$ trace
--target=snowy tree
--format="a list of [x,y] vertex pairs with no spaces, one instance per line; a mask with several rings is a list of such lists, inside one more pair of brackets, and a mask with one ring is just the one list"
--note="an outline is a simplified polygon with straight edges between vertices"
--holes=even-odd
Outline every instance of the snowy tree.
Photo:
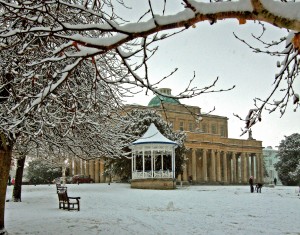
[[61,171],[62,171],[61,167],[53,167],[52,165],[48,165],[44,162],[38,159],[37,159],[29,162],[28,169],[27,177],[32,184],[49,184],[54,179],[61,176]]
[[275,167],[278,172],[278,174],[279,178],[284,185],[295,185],[300,184],[300,134],[296,133],[293,134],[285,137],[285,139],[281,141],[281,142],[278,149],[278,155],[279,160],[275,165]]
[[[141,109],[134,109],[126,113],[126,114],[123,118],[124,126],[122,132],[127,133],[132,135],[132,137],[125,140],[128,146],[134,141],[142,136],[146,132],[149,127],[151,123],[154,123],[160,132],[167,138],[171,140],[177,142],[178,146],[175,150],[175,176],[177,177],[183,170],[184,159],[183,155],[186,151],[184,144],[186,137],[185,132],[174,132],[170,124],[163,120],[161,116],[155,110]],[[108,159],[107,162],[108,169],[112,174],[117,175],[121,177],[121,179],[127,180],[131,178],[131,161],[130,156],[123,156],[123,157],[112,159]],[[130,147],[126,147],[126,152],[131,153]]]
[[[300,97],[294,89],[293,84],[299,72],[300,29],[299,14],[300,3],[295,1],[255,0],[226,1],[218,0],[208,2],[191,0],[157,1],[149,0],[147,10],[138,17],[133,17],[135,13],[135,5],[130,8],[122,1],[59,0],[55,1],[12,1],[0,1],[0,40],[1,68],[0,101],[1,105],[0,122],[0,179],[7,179],[12,152],[17,139],[24,135],[36,135],[45,134],[45,127],[54,125],[67,132],[83,120],[92,125],[94,121],[89,122],[85,120],[86,106],[90,112],[100,98],[94,99],[95,90],[104,85],[111,92],[111,96],[133,94],[130,88],[134,86],[145,88],[159,94],[156,84],[151,84],[148,63],[158,49],[158,43],[192,27],[201,27],[200,22],[208,21],[212,24],[225,19],[237,19],[241,25],[249,20],[273,25],[277,27],[288,29],[286,37],[263,44],[267,49],[252,48],[255,52],[283,56],[282,61],[278,63],[279,70],[275,78],[274,89],[266,99],[256,99],[255,107],[250,110],[246,118],[240,118],[246,121],[245,132],[261,118],[264,108],[272,112],[279,109],[283,115],[288,102],[291,98],[297,109]],[[213,85],[202,88],[189,87],[175,97],[186,98],[209,92],[215,92]],[[6,180],[1,180],[0,185],[0,233],[4,233],[4,217]],[[283,83],[287,86],[283,89],[282,98],[272,102],[272,97]],[[272,45],[285,44],[285,51],[271,51]],[[123,8],[129,18],[122,17],[118,10],[119,6]],[[176,13],[168,11],[170,2],[172,6],[178,5]],[[161,81],[170,76],[163,75]],[[262,37],[255,38],[262,42]],[[90,106],[84,101],[90,101]]]

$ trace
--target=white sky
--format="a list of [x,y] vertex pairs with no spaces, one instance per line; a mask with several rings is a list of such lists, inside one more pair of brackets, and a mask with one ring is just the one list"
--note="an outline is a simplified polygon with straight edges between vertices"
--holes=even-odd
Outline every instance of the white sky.
[[[247,114],[249,109],[254,108],[253,98],[258,97],[263,99],[267,97],[271,91],[275,75],[278,70],[276,63],[280,58],[267,55],[253,53],[249,48],[234,37],[233,32],[249,42],[253,45],[257,45],[255,40],[251,38],[251,32],[258,36],[261,32],[261,26],[252,22],[248,22],[244,25],[239,25],[237,20],[229,20],[225,21],[219,21],[215,24],[211,25],[207,22],[197,24],[197,28],[191,28],[183,33],[159,43],[160,48],[158,53],[152,59],[150,65],[150,77],[154,82],[170,73],[175,68],[179,68],[179,71],[159,87],[168,87],[172,89],[172,94],[175,95],[184,89],[193,75],[194,70],[196,73],[196,78],[193,85],[201,87],[213,82],[215,78],[219,77],[219,81],[217,85],[217,89],[228,88],[236,84],[236,88],[232,91],[220,93],[203,95],[192,99],[180,101],[183,103],[191,105],[196,105],[202,108],[202,112],[209,112],[215,105],[216,109],[213,114],[229,117],[229,138],[240,138],[244,139],[249,136],[240,136],[244,123],[234,116],[233,112],[244,118]],[[280,142],[285,136],[300,132],[300,127],[296,124],[300,116],[299,109],[297,112],[293,112],[292,100],[291,105],[285,115],[281,119],[279,111],[272,114],[264,113],[262,117],[262,122],[257,124],[252,128],[253,138],[263,141],[263,146],[278,146]],[[282,30],[266,24],[267,30],[266,39],[272,40],[276,40],[286,35],[286,30]],[[153,95],[145,96],[145,92],[127,100],[130,103],[135,103],[147,105]],[[299,80],[295,88],[300,86]],[[300,94],[300,90],[295,90]]]
[[[300,233],[299,222],[300,213],[299,204],[298,187],[277,186],[273,188],[262,187],[262,193],[250,193],[249,185],[241,186],[201,186],[179,187],[175,190],[153,190],[131,189],[129,184],[120,184],[115,183],[109,184],[68,184],[68,196],[80,197],[80,212],[58,210],[58,200],[55,185],[22,185],[22,203],[7,202],[5,206],[5,226],[9,234],[14,235],[28,234],[63,235],[111,235],[115,234],[126,235],[135,235],[140,234],[147,235],[162,234],[166,235],[201,234],[219,235],[224,234],[244,235],[255,234],[270,234],[274,235],[291,234],[295,235]],[[6,199],[11,200],[13,186],[9,186]]]

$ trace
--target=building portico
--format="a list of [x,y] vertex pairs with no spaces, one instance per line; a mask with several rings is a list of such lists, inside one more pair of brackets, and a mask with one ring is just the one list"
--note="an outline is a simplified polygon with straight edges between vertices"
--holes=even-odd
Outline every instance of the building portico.
[[[193,141],[197,138],[193,135],[191,139],[188,133],[186,145],[189,149],[185,157],[186,161],[185,167],[182,175],[178,176],[180,180],[186,181],[190,178],[195,184],[247,184],[250,176],[254,176],[255,182],[263,182],[263,174],[264,176],[260,143],[260,142],[253,140],[254,141],[244,140],[226,139],[227,144],[224,142],[218,142],[214,141],[210,143],[206,141],[200,142]],[[230,142],[240,142],[235,146],[230,146]],[[215,141],[218,137],[214,137]],[[244,146],[247,142],[248,146]],[[200,135],[199,137],[196,139],[200,139]]]

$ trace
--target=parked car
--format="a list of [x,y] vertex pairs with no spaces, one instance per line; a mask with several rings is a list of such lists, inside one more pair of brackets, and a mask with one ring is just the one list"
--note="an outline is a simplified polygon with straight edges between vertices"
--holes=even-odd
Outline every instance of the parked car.
[[[57,184],[62,184],[63,182],[63,177],[58,177],[56,178],[51,182]],[[68,184],[73,183],[73,178],[71,177],[65,177],[65,179],[66,181],[64,182]]]
[[94,183],[94,180],[88,176],[82,175],[74,175],[72,179],[72,183],[78,183],[76,184],[85,183]]

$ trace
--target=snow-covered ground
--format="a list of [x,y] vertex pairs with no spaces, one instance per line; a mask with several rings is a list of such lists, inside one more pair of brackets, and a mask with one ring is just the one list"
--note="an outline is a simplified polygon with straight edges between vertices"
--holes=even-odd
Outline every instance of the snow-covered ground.
[[[55,185],[23,186],[22,203],[7,202],[5,218],[6,222],[6,228],[11,235],[18,234],[66,235],[101,234],[181,234],[268,234],[300,234],[300,198],[297,193],[298,187],[290,187],[278,186],[274,188],[263,188],[261,193],[249,193],[249,186],[201,186],[179,187],[175,190],[164,191],[160,190],[147,190],[131,189],[129,184],[120,184],[114,183],[110,185],[104,184],[92,184],[68,185],[68,196],[81,196],[81,212],[74,211],[70,212],[58,209],[58,200]],[[7,199],[11,199],[12,187],[8,187]]]

